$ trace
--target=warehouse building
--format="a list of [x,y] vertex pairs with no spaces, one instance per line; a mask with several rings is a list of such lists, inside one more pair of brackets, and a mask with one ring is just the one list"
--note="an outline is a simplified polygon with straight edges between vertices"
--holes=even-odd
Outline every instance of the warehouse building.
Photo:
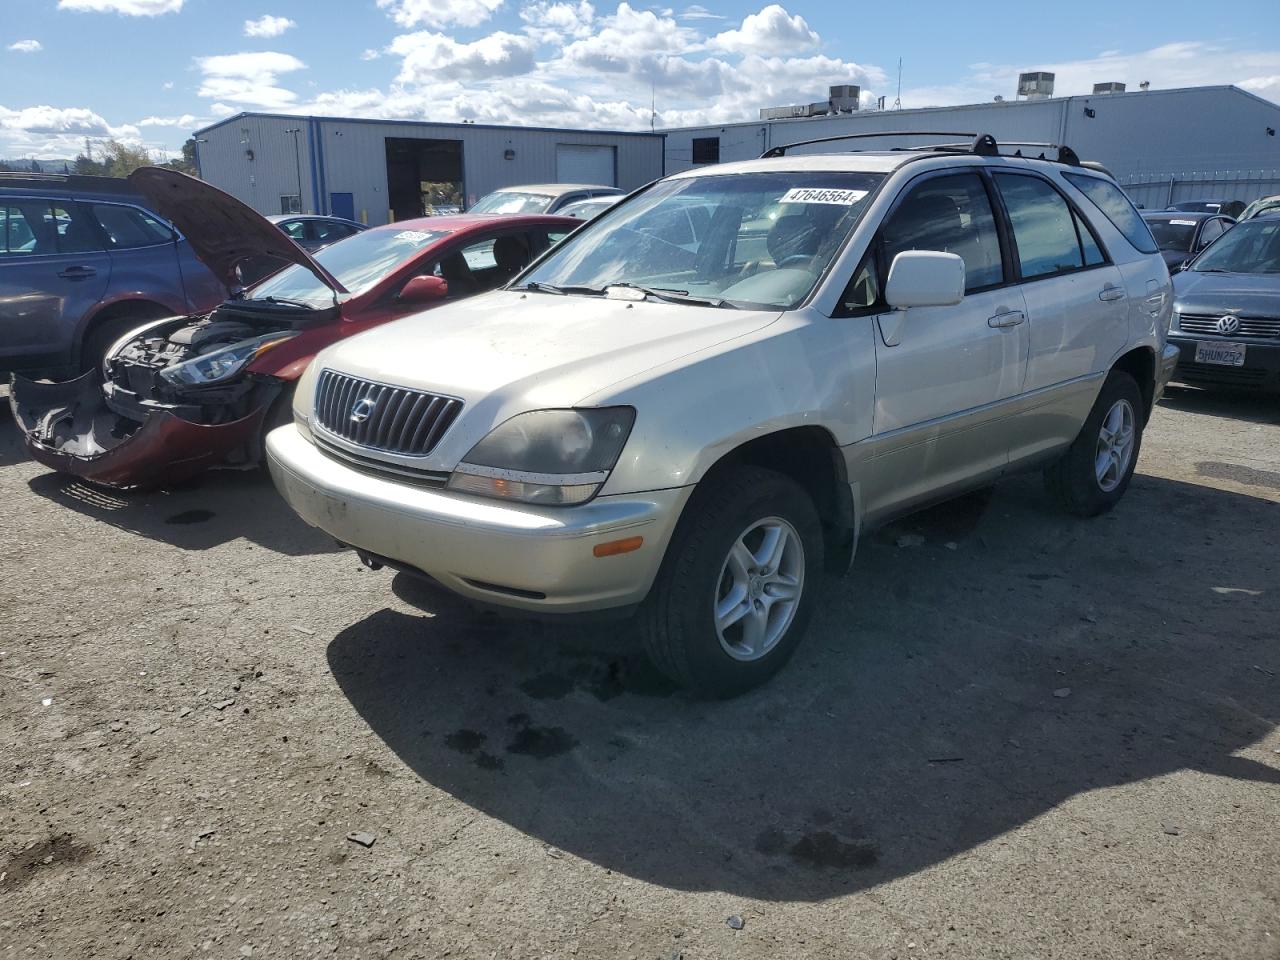
[[195,132],[198,169],[203,178],[265,214],[301,212],[332,214],[376,225],[431,213],[455,212],[497,188],[520,184],[556,182],[600,184],[631,190],[663,175],[663,137],[652,133],[566,130],[526,127],[329,118],[243,112]]
[[[990,133],[1000,142],[1025,141],[1069,144],[1082,158],[1103,162],[1136,201],[1149,208],[1163,208],[1175,201],[1208,198],[1248,200],[1280,192],[1280,106],[1232,86],[1125,92],[1123,83],[1098,83],[1090,96],[1054,97],[1052,73],[1025,74],[1014,99],[964,106],[897,110],[863,109],[856,87],[832,87],[829,100],[791,106],[762,108],[760,121],[666,130],[666,172],[670,174],[705,164],[754,158],[773,146],[822,137],[877,131],[949,131]],[[946,141],[946,137],[852,141],[807,148],[811,150],[883,149],[906,144]]]

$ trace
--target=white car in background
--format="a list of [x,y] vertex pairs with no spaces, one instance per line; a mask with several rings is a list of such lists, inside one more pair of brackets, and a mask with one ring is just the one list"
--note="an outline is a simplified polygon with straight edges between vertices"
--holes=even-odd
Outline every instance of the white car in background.
[[562,207],[557,211],[557,215],[565,216],[583,220],[590,220],[617,204],[623,198],[619,195],[605,195],[577,201]]
[[565,238],[504,289],[395,322],[321,352],[297,387],[293,422],[271,433],[267,443],[274,480],[302,518],[358,550],[364,562],[424,575],[473,600],[541,613],[635,609],[653,662],[676,681],[710,697],[736,694],[769,679],[792,655],[820,598],[824,571],[847,571],[859,535],[896,516],[992,483],[1012,471],[1043,469],[1050,493],[1068,512],[1089,517],[1112,508],[1126,491],[1139,454],[1142,432],[1178,356],[1166,339],[1172,304],[1170,277],[1149,230],[1116,182],[1061,148],[1058,161],[1001,155],[993,138],[980,135],[970,147],[796,156],[779,155],[685,172],[654,183]]
[[548,214],[559,213],[565,206],[595,197],[610,196],[619,198],[625,194],[620,188],[598,185],[576,184],[535,184],[503,188],[486,195],[467,211],[471,213],[512,214]]

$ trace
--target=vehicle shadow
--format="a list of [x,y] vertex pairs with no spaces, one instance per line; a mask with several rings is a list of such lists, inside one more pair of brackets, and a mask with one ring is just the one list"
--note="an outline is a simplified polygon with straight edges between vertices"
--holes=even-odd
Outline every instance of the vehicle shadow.
[[111,490],[54,472],[41,474],[28,481],[29,488],[36,494],[97,521],[146,538],[196,552],[242,538],[278,553],[295,557],[341,550],[331,537],[303,523],[282,499],[264,470],[247,471],[213,471],[173,488],[144,492]]
[[1280,424],[1280,397],[1239,391],[1219,390],[1206,390],[1170,384],[1159,404],[1183,412],[1221,417],[1261,424]]
[[[338,633],[327,650],[331,669],[344,694],[373,731],[424,781],[562,852],[663,887],[793,901],[825,899],[912,873],[1021,826],[1075,794],[1188,769],[1280,785],[1274,756],[1238,757],[1280,720],[1280,651],[1272,641],[1279,605],[1269,536],[1280,511],[1267,501],[1184,483],[1138,475],[1124,503],[1107,517],[1082,522],[1054,513],[1033,477],[1005,481],[990,494],[914,516],[863,541],[850,578],[830,581],[807,640],[789,666],[768,686],[729,702],[696,702],[677,692],[636,654],[633,634],[624,626],[563,626],[483,615],[400,574],[396,594],[429,616],[384,609]],[[1187,812],[1154,810],[1152,832]]]

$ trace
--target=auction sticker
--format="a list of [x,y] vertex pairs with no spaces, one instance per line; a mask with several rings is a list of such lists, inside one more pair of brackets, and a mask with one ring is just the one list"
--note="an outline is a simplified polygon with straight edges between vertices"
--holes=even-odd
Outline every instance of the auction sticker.
[[406,230],[395,235],[393,239],[407,241],[420,244],[425,242],[431,239],[432,234],[428,232]]
[[1169,221],[1172,225],[1189,226],[1194,226],[1197,221],[1191,220],[1187,220],[1173,219]]
[[792,188],[778,201],[782,203],[830,204],[850,206],[856,203],[867,195],[868,191],[852,189],[824,188]]

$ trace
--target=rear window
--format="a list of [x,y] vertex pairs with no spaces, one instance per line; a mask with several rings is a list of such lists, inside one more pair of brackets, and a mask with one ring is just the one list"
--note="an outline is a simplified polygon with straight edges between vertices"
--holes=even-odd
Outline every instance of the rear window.
[[1145,253],[1156,253],[1159,249],[1146,224],[1126,194],[1115,184],[1099,178],[1080,174],[1065,173],[1064,177],[1085,195],[1113,224],[1138,251]]
[[173,241],[173,233],[155,217],[137,208],[107,204],[93,204],[91,208],[99,224],[107,236],[110,249],[138,248]]

